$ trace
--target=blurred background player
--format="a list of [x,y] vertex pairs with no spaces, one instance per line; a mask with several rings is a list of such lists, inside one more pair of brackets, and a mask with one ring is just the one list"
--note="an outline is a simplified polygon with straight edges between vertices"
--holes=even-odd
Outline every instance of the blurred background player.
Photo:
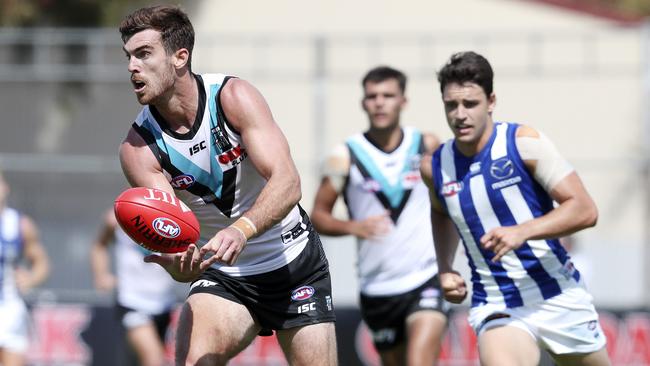
[[597,313],[579,273],[556,238],[596,225],[598,215],[597,208],[576,172],[544,135],[529,126],[514,123],[494,122],[491,116],[496,105],[492,67],[484,57],[474,52],[461,52],[453,55],[438,74],[446,118],[454,138],[443,144],[434,154],[431,162],[423,159],[421,170],[424,181],[429,186],[432,205],[431,216],[442,287],[448,300],[459,304],[467,295],[465,280],[451,267],[460,236],[463,242],[472,274],[472,295],[469,322],[478,336],[481,365],[537,365],[541,355],[539,347],[546,349],[559,365],[609,365],[605,336],[600,326]]
[[[49,271],[49,261],[46,253],[40,241],[38,229],[31,219],[12,208],[6,207],[6,200],[9,193],[9,187],[0,171],[0,363],[4,366],[20,366],[25,364],[25,353],[28,347],[29,317],[27,308],[21,296],[40,284],[47,278]],[[21,265],[23,259],[28,263],[27,268]]]
[[[333,236],[352,235],[358,237],[358,274],[360,281],[360,305],[363,318],[373,334],[373,341],[384,365],[433,365],[437,360],[446,324],[446,306],[439,288],[436,261],[430,222],[427,214],[430,208],[426,186],[420,180],[419,165],[422,154],[433,152],[438,145],[437,137],[400,124],[400,115],[407,102],[405,95],[406,77],[401,71],[381,65],[369,71],[362,80],[363,93],[362,106],[369,119],[369,130],[350,137],[346,143],[335,148],[326,161],[324,172],[311,215],[314,225],[321,234]],[[349,221],[335,218],[332,211],[339,196],[343,196],[350,215]]]
[[[151,253],[131,240],[118,225],[112,209],[107,211],[95,242],[91,251],[91,262],[96,290],[107,292],[116,290],[117,310],[121,324],[125,327],[128,343],[136,353],[140,366],[161,366],[165,364],[165,335],[170,322],[170,315],[177,301],[174,289],[175,282],[164,269],[157,265],[144,262],[143,258]],[[114,275],[109,247],[114,243],[115,273]]]

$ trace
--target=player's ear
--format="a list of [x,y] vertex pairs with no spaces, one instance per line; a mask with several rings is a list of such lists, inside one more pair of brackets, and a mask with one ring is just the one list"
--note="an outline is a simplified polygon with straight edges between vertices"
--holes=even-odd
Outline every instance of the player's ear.
[[488,112],[490,113],[494,112],[493,111],[496,106],[497,99],[495,94],[494,92],[489,96],[488,101]]
[[188,64],[189,58],[189,51],[185,48],[180,48],[174,53],[173,58],[173,62],[176,69],[178,69],[182,68]]

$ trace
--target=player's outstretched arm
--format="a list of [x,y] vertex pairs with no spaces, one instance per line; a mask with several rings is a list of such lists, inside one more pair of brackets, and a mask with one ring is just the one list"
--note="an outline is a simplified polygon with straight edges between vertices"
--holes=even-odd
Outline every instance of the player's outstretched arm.
[[266,101],[260,92],[247,81],[239,79],[231,79],[224,87],[221,93],[221,101],[225,115],[230,124],[241,133],[249,158],[257,170],[268,181],[253,206],[244,215],[254,223],[258,233],[265,231],[283,219],[298,202],[301,197],[301,189],[300,180],[297,169],[292,158],[287,140],[274,119]]
[[251,208],[229,227],[220,231],[202,247],[200,253],[202,257],[211,253],[209,260],[233,265],[249,239],[267,230],[280,221],[295,207],[301,197],[300,179],[289,149],[286,138],[276,123],[264,98],[259,91],[246,81],[239,79],[230,79],[221,90],[221,103],[226,119],[240,134],[249,159],[259,173],[267,182]]

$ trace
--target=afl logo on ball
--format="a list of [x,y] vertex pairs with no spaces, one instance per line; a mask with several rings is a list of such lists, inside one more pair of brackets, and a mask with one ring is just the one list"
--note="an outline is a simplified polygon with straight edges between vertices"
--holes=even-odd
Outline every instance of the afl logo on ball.
[[175,177],[171,180],[170,184],[171,184],[173,188],[178,189],[184,190],[192,186],[195,182],[195,178],[191,175],[187,174],[183,174]]
[[159,235],[163,237],[172,239],[178,237],[180,234],[181,230],[179,225],[171,219],[163,217],[160,217],[155,219],[152,223],[153,228]]
[[292,300],[297,301],[305,300],[310,298],[311,297],[312,297],[315,292],[314,288],[310,286],[303,286],[293,290],[293,291],[291,296]]

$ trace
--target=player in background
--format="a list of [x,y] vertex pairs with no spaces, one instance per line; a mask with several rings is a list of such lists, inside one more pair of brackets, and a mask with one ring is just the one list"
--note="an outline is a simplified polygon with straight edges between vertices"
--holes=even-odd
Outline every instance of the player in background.
[[285,137],[277,125],[263,96],[247,81],[221,74],[194,74],[191,68],[194,30],[186,14],[174,6],[155,6],[137,10],[123,20],[120,29],[134,93],[143,106],[120,148],[122,168],[131,185],[161,189],[174,194],[194,212],[201,225],[201,241],[180,254],[147,256],[145,260],[161,264],[177,281],[193,283],[180,315],[176,347],[176,365],[223,365],[248,346],[258,334],[269,335],[274,331],[290,365],[333,365],[337,364],[333,306],[328,265],[320,240],[307,215],[298,204],[301,197],[300,180]]
[[[4,366],[20,366],[26,364],[26,353],[29,341],[29,315],[28,310],[21,296],[44,282],[49,274],[49,259],[41,243],[38,230],[31,218],[6,205],[9,192],[9,187],[0,171],[0,363]],[[27,263],[28,267],[22,266],[23,262]]]
[[[91,252],[91,265],[93,272],[95,288],[100,291],[108,292],[116,290],[116,308],[120,322],[126,331],[128,344],[135,352],[140,366],[161,366],[165,364],[165,337],[171,318],[171,313],[177,302],[174,289],[176,282],[158,265],[146,263],[142,260],[150,252],[133,242],[119,226],[112,209],[105,213],[104,218]],[[108,247],[114,244],[113,251],[115,274],[113,272],[112,257]]]
[[[362,80],[363,95],[362,106],[368,117],[369,127],[365,132],[354,135],[334,149],[326,161],[321,182],[317,192],[311,217],[319,233],[332,236],[353,235],[358,238],[358,273],[360,284],[360,305],[362,316],[372,333],[374,344],[380,355],[383,365],[432,365],[436,363],[447,322],[446,315],[448,304],[443,300],[437,276],[437,268],[430,221],[426,213],[430,211],[427,188],[421,181],[419,167],[421,155],[432,153],[438,145],[437,137],[400,124],[401,113],[407,102],[405,91],[407,79],[401,71],[385,66],[380,66],[370,70]],[[343,196],[349,212],[349,220],[336,218],[332,212],[338,196]]]
[[492,116],[496,103],[491,65],[484,57],[473,52],[461,52],[453,55],[437,74],[448,125],[454,136],[434,153],[432,161],[423,160],[421,167],[422,176],[429,187],[432,206],[431,216],[441,282],[446,299],[459,304],[467,294],[465,280],[451,267],[460,236],[464,245],[472,275],[472,292],[469,322],[478,336],[481,365],[537,365],[540,359],[540,347],[547,349],[558,365],[609,365],[605,336],[599,324],[598,316],[578,271],[567,256],[557,238],[595,225],[598,215],[596,207],[576,172],[542,133],[527,125],[493,121]]

